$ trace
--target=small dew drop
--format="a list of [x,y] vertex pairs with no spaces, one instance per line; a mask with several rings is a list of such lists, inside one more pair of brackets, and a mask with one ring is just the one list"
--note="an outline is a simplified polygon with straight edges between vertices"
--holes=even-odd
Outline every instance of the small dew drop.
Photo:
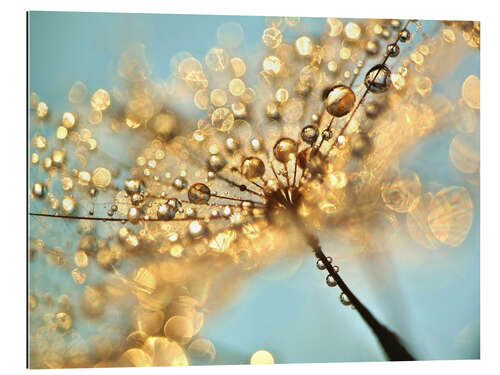
[[312,125],[307,125],[309,126],[304,127],[301,132],[301,137],[303,141],[309,144],[314,144],[317,139],[319,135],[319,131],[316,127]]
[[338,284],[337,283],[332,275],[328,275],[326,279],[326,284],[330,287],[334,287]]
[[351,304],[351,302],[345,293],[341,293],[339,298],[341,303],[346,306],[352,305]]

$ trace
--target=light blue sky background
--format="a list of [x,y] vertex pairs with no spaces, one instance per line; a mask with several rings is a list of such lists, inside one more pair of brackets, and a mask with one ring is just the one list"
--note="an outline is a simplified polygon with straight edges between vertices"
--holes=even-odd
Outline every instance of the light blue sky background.
[[[67,92],[75,81],[83,80],[91,92],[100,87],[112,87],[116,80],[116,66],[120,53],[134,41],[145,43],[154,78],[165,79],[170,75],[170,58],[180,51],[188,51],[201,60],[209,48],[217,44],[216,32],[219,25],[230,21],[239,23],[244,30],[245,40],[238,53],[245,58],[261,48],[260,39],[266,23],[263,17],[194,16],[90,13],[55,13],[35,12],[30,14],[30,90],[36,92],[57,111],[65,110]],[[324,286],[325,274],[316,270],[313,255],[307,256],[297,273],[287,280],[274,280],[261,276],[252,279],[244,292],[224,311],[210,318],[200,333],[213,341],[217,349],[216,364],[247,363],[253,351],[267,349],[273,353],[277,362],[377,361],[384,358],[376,340],[354,310],[341,306],[338,300],[339,291]],[[478,358],[479,349],[479,189],[469,189],[473,198],[475,219],[469,236],[461,246],[431,251],[411,242],[415,262],[395,254],[382,261],[391,263],[398,274],[400,292],[386,285],[375,284],[370,262],[362,258],[341,266],[343,276],[360,298],[381,320],[396,330],[419,359],[445,359]],[[405,164],[415,169],[424,181],[438,181],[442,184],[469,186],[449,162],[448,146],[455,133],[451,131],[429,140],[409,156]],[[451,86],[455,91],[468,74],[479,74],[479,55],[468,56],[436,89],[445,92]],[[51,272],[36,281],[61,290],[72,281],[66,274],[56,274]],[[323,29],[324,19],[303,19],[316,34]],[[335,257],[335,241],[324,245],[325,251]],[[436,22],[426,22],[425,27],[433,28]],[[31,266],[36,270],[44,265],[36,263]],[[34,179],[38,172],[31,169]]]

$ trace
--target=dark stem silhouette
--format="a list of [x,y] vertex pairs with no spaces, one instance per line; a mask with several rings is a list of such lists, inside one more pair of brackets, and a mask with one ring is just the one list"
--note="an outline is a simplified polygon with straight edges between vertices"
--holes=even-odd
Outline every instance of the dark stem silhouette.
[[308,234],[307,241],[313,250],[316,256],[325,266],[329,273],[334,279],[341,290],[348,298],[351,303],[376,336],[388,359],[392,361],[411,361],[415,359],[409,352],[396,334],[378,321],[375,317],[354,294],[349,288],[340,276],[334,269],[332,264],[328,260],[322,249],[316,236]]

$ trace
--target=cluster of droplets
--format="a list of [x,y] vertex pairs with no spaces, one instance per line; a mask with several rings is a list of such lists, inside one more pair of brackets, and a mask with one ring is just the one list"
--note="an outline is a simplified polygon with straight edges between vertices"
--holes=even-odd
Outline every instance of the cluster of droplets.
[[[330,269],[325,281],[327,286],[332,287],[337,287],[337,282],[334,276],[330,273]],[[352,304],[349,299],[345,293],[341,292],[339,299],[343,305],[348,306]],[[333,265],[333,260],[331,256],[326,257],[327,262],[331,265],[331,269],[334,273],[338,273],[340,269],[338,265]],[[325,265],[323,261],[318,257],[316,264],[316,267],[321,271],[327,269],[327,265]]]

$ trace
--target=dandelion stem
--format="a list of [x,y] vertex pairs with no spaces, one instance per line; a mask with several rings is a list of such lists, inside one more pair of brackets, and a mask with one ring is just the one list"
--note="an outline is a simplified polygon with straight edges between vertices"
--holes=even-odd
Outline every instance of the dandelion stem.
[[359,313],[363,319],[368,325],[376,336],[380,344],[383,348],[388,359],[392,361],[411,361],[415,359],[409,352],[395,333],[379,322],[375,317],[360,301],[349,288],[340,276],[334,269],[332,264],[328,260],[319,244],[318,238],[312,235],[307,234],[307,242],[312,248],[317,258],[321,260],[330,274],[334,279],[339,287]]

